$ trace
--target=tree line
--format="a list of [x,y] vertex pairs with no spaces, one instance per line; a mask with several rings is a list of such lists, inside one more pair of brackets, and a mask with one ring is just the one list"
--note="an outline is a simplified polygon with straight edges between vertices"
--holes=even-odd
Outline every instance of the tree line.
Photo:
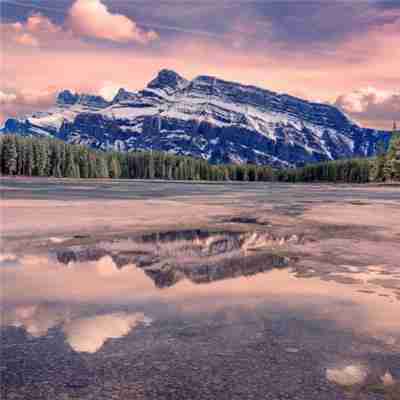
[[204,160],[191,157],[175,155],[163,152],[129,152],[125,153],[113,151],[106,152],[94,150],[81,145],[69,144],[53,138],[40,138],[12,135],[0,135],[0,174],[5,175],[81,178],[111,178],[188,180],[221,181],[259,181],[298,182],[333,182],[356,183],[400,181],[400,132],[394,132],[387,153],[382,148],[377,157],[330,161],[312,164],[297,168],[273,169],[268,166],[260,166],[249,164],[239,165],[233,164],[213,165]]
[[330,182],[357,183],[380,182],[389,182],[400,181],[400,132],[394,131],[392,135],[388,150],[389,151],[385,151],[384,146],[379,146],[378,155],[373,158],[363,158],[347,159],[310,164],[303,167],[281,170],[275,172],[277,181],[296,182]]
[[365,183],[370,182],[371,171],[373,162],[368,159],[349,159],[347,160],[342,160],[330,161],[307,165],[303,167],[287,169],[276,172],[278,181],[297,183],[298,182],[313,182],[354,183]]
[[52,177],[83,178],[112,178],[149,179],[192,180],[219,181],[229,180],[236,181],[269,181],[273,179],[273,170],[268,166],[244,165],[213,165],[204,160],[191,157],[175,155],[163,152],[129,152],[125,153],[113,151],[106,152],[94,150],[81,145],[69,144],[53,138],[39,138],[14,135],[0,135],[0,173],[4,175],[14,175]]

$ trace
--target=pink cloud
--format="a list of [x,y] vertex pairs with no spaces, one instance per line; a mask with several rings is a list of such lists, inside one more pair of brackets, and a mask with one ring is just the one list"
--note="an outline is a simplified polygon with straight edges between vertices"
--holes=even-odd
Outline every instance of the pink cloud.
[[118,14],[112,14],[104,4],[99,0],[76,0],[69,11],[68,24],[75,33],[84,36],[110,40],[117,42],[128,42],[132,41],[144,44],[154,40],[158,38],[158,34],[153,31],[145,31],[139,28],[135,22],[124,15]]
[[87,48],[87,44],[80,40],[81,37],[90,37],[100,39],[104,39],[121,43],[132,42],[146,44],[158,38],[158,34],[152,30],[146,31],[139,28],[135,22],[123,15],[110,13],[106,6],[99,0],[76,0],[70,9],[67,19],[64,25],[59,25],[55,24],[47,17],[39,13],[35,13],[29,16],[25,22],[7,23],[0,23],[0,31],[4,44],[11,46],[15,45],[34,48],[38,47],[71,48],[77,49],[83,46]]
[[60,33],[62,29],[56,25],[51,22],[48,18],[43,16],[40,14],[33,14],[28,18],[25,27],[26,25],[26,30],[34,34],[36,33],[39,34],[42,32],[55,34]]
[[55,24],[48,18],[39,13],[36,13],[29,16],[25,23],[18,22],[14,23],[0,23],[0,32],[2,33],[3,43],[15,44],[26,47],[39,47],[43,45],[48,45],[57,42],[59,45],[62,40],[71,39],[71,32],[64,30]]
[[368,87],[363,89],[358,90],[339,96],[335,103],[336,107],[337,106],[346,112],[352,117],[359,121],[363,121],[370,126],[383,126],[390,128],[393,120],[400,120],[400,92],[395,92],[384,90],[379,90],[372,87]]
[[42,90],[0,90],[0,103],[1,107],[0,118],[0,123],[3,123],[7,118],[15,116],[25,115],[34,111],[45,110],[49,107],[54,104],[56,96],[56,91],[54,87],[50,87]]
[[25,46],[30,46],[35,47],[39,46],[39,40],[35,37],[32,35],[28,33],[20,33],[22,34],[18,34],[13,38],[16,43]]
[[16,94],[14,93],[7,93],[0,90],[0,105],[8,104],[14,102],[17,98]]

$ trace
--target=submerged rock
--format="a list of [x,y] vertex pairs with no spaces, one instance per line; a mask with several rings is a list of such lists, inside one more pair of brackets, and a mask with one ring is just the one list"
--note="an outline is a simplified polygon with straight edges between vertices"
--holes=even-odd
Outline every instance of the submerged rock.
[[358,365],[349,365],[342,368],[330,368],[326,370],[326,376],[329,381],[333,382],[342,386],[351,386],[361,384],[366,380],[368,373],[367,369],[365,367]]

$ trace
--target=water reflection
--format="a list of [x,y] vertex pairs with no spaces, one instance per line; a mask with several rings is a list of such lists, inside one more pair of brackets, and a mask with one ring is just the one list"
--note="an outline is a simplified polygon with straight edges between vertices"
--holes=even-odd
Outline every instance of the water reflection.
[[[224,398],[222,392],[237,393],[227,398],[248,398],[242,391],[260,385],[258,393],[273,393],[276,399],[283,392],[287,399],[301,391],[301,398],[335,400],[340,398],[341,387],[367,394],[371,383],[388,393],[398,393],[399,372],[395,355],[400,351],[400,319],[393,317],[399,314],[400,304],[392,287],[379,287],[379,295],[372,293],[372,282],[380,276],[375,268],[363,271],[347,268],[335,273],[342,278],[332,280],[291,271],[296,259],[287,251],[286,242],[301,242],[299,237],[275,238],[261,233],[225,235],[218,233],[210,237],[202,234],[170,241],[168,237],[140,241],[124,240],[100,243],[94,246],[68,246],[58,242],[53,253],[20,256],[8,254],[0,258],[3,290],[1,329],[4,360],[1,364],[5,385],[15,398],[29,398],[38,381],[36,398],[141,398],[136,394],[145,388],[147,398],[159,399],[167,391],[172,398],[197,398],[188,392],[178,394],[172,384],[190,391],[193,385],[205,394],[210,388],[217,398]],[[53,392],[67,374],[72,376],[60,391],[64,397]],[[349,273],[358,275],[358,280],[350,280]],[[324,397],[315,388],[323,388]],[[15,357],[23,363],[14,363]]]
[[136,313],[132,314],[124,313],[115,313],[85,318],[79,318],[65,324],[63,328],[68,344],[76,351],[93,353],[99,350],[107,339],[115,338],[119,338],[126,335],[136,326],[140,323],[144,323],[149,326],[151,319],[145,317],[143,313]]
[[[87,316],[88,310],[83,307],[78,305],[54,303],[39,303],[41,304],[10,305],[3,306],[2,311],[2,318],[1,325],[19,328],[23,328],[28,334],[35,338],[39,338],[48,335],[52,328],[60,328],[64,334],[67,342],[75,351],[93,353],[99,350],[108,339],[119,338],[126,335],[133,329],[139,325],[146,326],[151,325],[152,319],[141,313],[114,312],[103,314],[96,314]],[[91,309],[89,313],[96,313],[97,309]]]
[[59,249],[55,250],[55,256],[58,261],[67,265],[74,262],[95,261],[108,256],[120,269],[129,264],[133,264],[143,269],[146,275],[152,279],[157,287],[162,288],[172,286],[181,280],[188,279],[195,283],[205,283],[239,276],[252,275],[275,268],[286,268],[289,264],[290,258],[285,255],[282,249],[285,244],[300,241],[296,235],[278,238],[268,232],[221,232],[211,233],[207,231],[196,230],[188,231],[158,233],[145,236],[138,240],[123,240],[111,242],[101,242],[93,246],[72,246],[66,249]]
[[[216,312],[230,306],[263,307],[267,309],[304,313],[309,317],[328,319],[340,326],[364,332],[382,339],[388,344],[397,345],[400,334],[400,319],[394,317],[400,310],[400,303],[391,291],[387,290],[384,296],[372,296],[362,283],[346,285],[333,281],[323,281],[317,277],[305,279],[297,278],[287,269],[272,269],[268,254],[257,254],[243,258],[240,263],[235,257],[215,263],[215,268],[205,268],[203,264],[193,264],[192,269],[179,267],[175,270],[173,265],[159,269],[158,264],[143,268],[131,263],[119,268],[111,256],[107,255],[95,261],[70,262],[65,264],[45,255],[23,256],[16,261],[24,267],[3,269],[3,303],[2,308],[6,310],[2,325],[23,326],[31,334],[35,336],[46,333],[50,328],[61,324],[76,332],[73,326],[85,326],[91,336],[93,332],[89,327],[92,316],[97,324],[107,320],[94,315],[81,315],[82,305],[95,305],[102,308],[102,314],[109,314],[107,308],[126,306],[129,312],[125,314],[111,314],[113,319],[124,315],[117,331],[124,335],[128,326],[133,327],[140,321],[162,315],[165,308],[178,314],[196,314]],[[157,282],[161,273],[164,282],[170,272],[178,275],[180,279],[171,280],[168,285],[161,285]],[[85,324],[73,323],[78,318],[84,318]],[[94,340],[93,348],[98,348],[101,340]],[[115,334],[109,331],[111,338]]]
[[23,327],[28,333],[34,337],[38,337],[46,335],[50,329],[54,327],[70,320],[70,316],[69,307],[64,305],[53,306],[43,303],[41,304],[9,305],[3,306],[2,315],[2,325],[17,327]]
[[[206,231],[194,230],[193,231],[169,232],[147,235],[138,240],[123,240],[112,242],[101,242],[93,246],[73,246],[55,251],[55,256],[59,262],[67,264],[75,262],[96,261],[108,255],[118,267],[122,268],[129,264],[133,264],[143,269],[148,276],[152,278],[158,288],[171,286],[183,279],[188,279],[196,283],[208,282],[235,276],[251,275],[274,268],[280,268],[288,266],[290,259],[277,249],[282,250],[282,246],[289,242],[299,241],[298,236],[284,237],[278,238],[269,233],[261,232],[242,233],[238,232],[211,233]],[[256,253],[263,250],[262,254]]]
[[4,254],[0,254],[0,268],[5,267],[15,267],[19,265],[19,261],[17,256],[14,254],[6,253],[2,253]]

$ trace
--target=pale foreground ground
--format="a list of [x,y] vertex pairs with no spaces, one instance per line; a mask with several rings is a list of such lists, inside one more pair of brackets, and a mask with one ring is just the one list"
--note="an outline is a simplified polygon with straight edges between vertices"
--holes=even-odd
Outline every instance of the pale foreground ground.
[[2,200],[2,232],[5,237],[12,236],[24,237],[29,236],[39,236],[67,234],[109,233],[124,231],[138,231],[152,228],[163,229],[167,227],[178,227],[184,225],[203,225],[210,222],[214,217],[222,215],[231,215],[233,211],[231,207],[203,204],[193,201],[157,200],[90,200],[86,201],[30,200],[18,200]]
[[99,232],[109,229],[113,231],[155,229],[173,226],[177,227],[218,223],[222,217],[241,215],[263,218],[272,218],[284,221],[286,216],[292,216],[291,211],[301,207],[301,220],[327,223],[377,227],[382,231],[389,231],[394,235],[400,232],[400,188],[356,186],[308,185],[290,185],[257,183],[241,184],[195,184],[189,183],[141,181],[84,181],[45,179],[14,179],[0,178],[1,200],[1,227],[3,237],[39,235],[66,233]]

